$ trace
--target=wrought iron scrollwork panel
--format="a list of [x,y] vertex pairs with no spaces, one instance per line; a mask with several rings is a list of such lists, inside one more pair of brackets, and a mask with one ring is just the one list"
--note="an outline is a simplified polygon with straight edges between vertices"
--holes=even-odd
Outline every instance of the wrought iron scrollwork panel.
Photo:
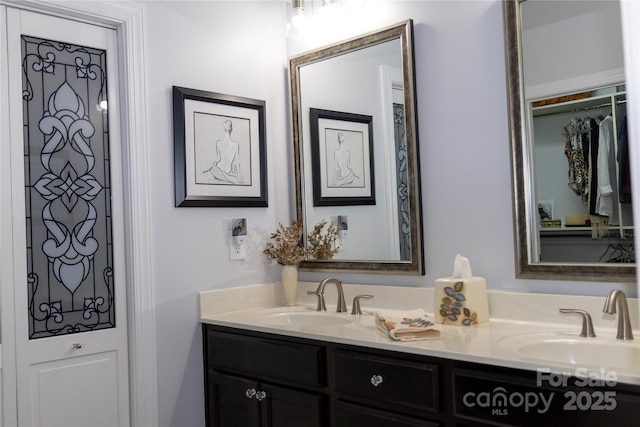
[[115,327],[109,145],[107,104],[106,51],[31,37],[22,36],[25,178],[28,286],[29,296],[29,335],[31,339]]
[[394,120],[394,136],[396,147],[397,194],[399,223],[400,247],[400,260],[407,260],[411,259],[411,231],[409,215],[408,183],[407,166],[407,150],[405,132],[405,125],[404,104],[393,104]]

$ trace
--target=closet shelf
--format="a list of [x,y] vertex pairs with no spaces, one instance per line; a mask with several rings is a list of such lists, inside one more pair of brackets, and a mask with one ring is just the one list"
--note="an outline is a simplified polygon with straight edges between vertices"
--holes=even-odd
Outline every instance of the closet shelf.
[[[539,229],[541,237],[546,235],[561,236],[591,236],[591,227],[563,227],[565,226],[557,228],[541,228]],[[631,231],[635,230],[633,226],[627,226],[611,225],[609,231],[610,237],[620,238],[620,230]],[[631,233],[629,238],[632,237]]]
[[586,98],[561,102],[553,104],[549,104],[531,108],[532,116],[534,117],[538,117],[555,114],[571,112],[577,112],[591,110],[601,108],[610,107],[612,104],[611,98],[616,97],[615,104],[617,105],[622,103],[626,103],[626,92],[624,91],[616,91]]

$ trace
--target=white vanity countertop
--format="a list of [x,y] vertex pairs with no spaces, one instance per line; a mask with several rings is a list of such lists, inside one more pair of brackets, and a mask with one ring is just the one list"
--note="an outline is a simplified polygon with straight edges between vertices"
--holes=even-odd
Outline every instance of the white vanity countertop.
[[[433,288],[417,288],[351,285],[344,284],[344,293],[349,305],[354,295],[373,294],[374,300],[362,300],[363,315],[357,317],[347,313],[335,313],[335,290],[327,288],[326,293],[327,316],[342,316],[351,321],[345,324],[311,325],[295,325],[281,324],[268,320],[280,313],[293,312],[315,313],[315,297],[306,295],[307,290],[315,289],[316,283],[302,283],[298,289],[299,306],[285,307],[279,303],[283,299],[278,285],[260,285],[222,290],[200,292],[201,322],[209,324],[360,346],[507,367],[531,370],[544,369],[556,372],[633,384],[640,384],[640,360],[612,361],[612,355],[621,354],[628,347],[640,347],[640,335],[638,331],[638,305],[636,299],[629,299],[632,323],[636,338],[632,341],[616,340],[617,317],[601,313],[605,297],[530,294],[503,292],[489,292],[490,321],[470,326],[439,325],[442,331],[440,338],[409,342],[394,341],[375,328],[373,314],[378,307],[389,309],[408,309],[423,308],[428,313],[433,313]],[[589,340],[600,349],[604,349],[602,360],[588,356],[592,361],[587,365],[571,364],[570,355],[563,360],[556,360],[554,355],[544,355],[544,359],[537,359],[519,353],[512,343],[516,340],[530,337],[576,341]],[[593,319],[596,338],[580,338],[581,318],[574,315],[561,315],[558,308],[578,308],[588,311]]]

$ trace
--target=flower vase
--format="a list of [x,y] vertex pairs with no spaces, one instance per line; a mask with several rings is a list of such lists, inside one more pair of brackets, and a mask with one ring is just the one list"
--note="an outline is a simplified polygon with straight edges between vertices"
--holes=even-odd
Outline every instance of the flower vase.
[[296,295],[298,283],[298,269],[297,265],[284,265],[282,271],[282,284],[284,292],[285,302],[285,306],[296,306]]

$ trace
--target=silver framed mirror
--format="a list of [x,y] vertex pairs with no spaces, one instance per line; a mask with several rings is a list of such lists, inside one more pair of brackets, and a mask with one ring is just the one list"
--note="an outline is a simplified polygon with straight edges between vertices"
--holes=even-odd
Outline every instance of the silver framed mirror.
[[[556,48],[532,49],[532,33],[551,35],[555,29],[563,25],[568,33],[568,18],[577,22],[608,12],[615,23],[615,2],[552,2],[565,9],[551,11],[547,1],[543,9],[532,3],[544,3],[528,0],[528,20],[535,16],[551,18],[549,22],[534,25],[523,18],[523,2],[519,0],[503,0],[503,6],[509,125],[512,163],[514,226],[516,273],[517,278],[624,282],[635,280],[635,259],[631,205],[623,206],[617,202],[621,213],[606,217],[592,210],[596,191],[593,187],[582,194],[586,220],[581,223],[571,223],[578,208],[567,208],[559,214],[552,214],[553,199],[544,196],[540,175],[552,175],[551,165],[542,164],[544,157],[539,152],[539,138],[543,132],[535,126],[544,119],[555,118],[557,123],[569,123],[567,118],[594,121],[589,123],[603,123],[603,116],[613,116],[614,146],[618,149],[625,102],[623,64],[601,71],[588,73],[581,70],[585,75],[566,75],[561,79],[546,76],[549,82],[540,83],[531,76],[538,76],[530,70],[537,65],[549,69],[558,62],[551,59],[534,61],[532,51],[539,53]],[[567,151],[577,140],[569,138],[568,127],[554,128],[553,138],[557,138],[556,161],[564,162],[563,183],[554,180],[553,188],[565,191],[575,181],[571,174],[571,158]],[[587,168],[585,174],[595,185],[596,158],[593,149],[596,137],[589,133],[584,158]],[[625,246],[631,255],[621,262],[605,256],[611,248]],[[613,63],[623,63],[621,46],[609,45],[608,52],[620,51],[619,58],[607,59]],[[587,253],[588,249],[596,255],[571,258],[573,252]],[[596,224],[604,217],[607,221],[602,231],[596,231]],[[556,204],[566,205],[564,198],[579,197],[578,194],[556,200]],[[545,241],[554,242],[555,248],[545,249]],[[562,44],[561,33],[555,33],[556,44]],[[603,31],[616,34],[609,26],[601,25]],[[621,165],[612,163],[618,178]],[[575,9],[581,4],[592,9],[581,11]],[[561,255],[556,259],[547,255],[555,251]],[[593,32],[595,28],[582,22],[582,26]],[[617,196],[621,185],[615,186],[613,194]],[[612,148],[611,158],[619,156]],[[572,206],[580,205],[575,200],[571,200]],[[582,246],[571,246],[578,240]],[[523,33],[527,33],[528,40],[523,40]],[[598,8],[610,9],[604,12]],[[592,36],[603,38],[602,34]]]
[[423,239],[413,49],[413,24],[410,19],[397,24],[344,41],[291,57],[289,62],[296,218],[303,223],[307,232],[324,220],[339,228],[338,251],[331,259],[310,259],[300,264],[300,270],[390,273],[424,275]]

